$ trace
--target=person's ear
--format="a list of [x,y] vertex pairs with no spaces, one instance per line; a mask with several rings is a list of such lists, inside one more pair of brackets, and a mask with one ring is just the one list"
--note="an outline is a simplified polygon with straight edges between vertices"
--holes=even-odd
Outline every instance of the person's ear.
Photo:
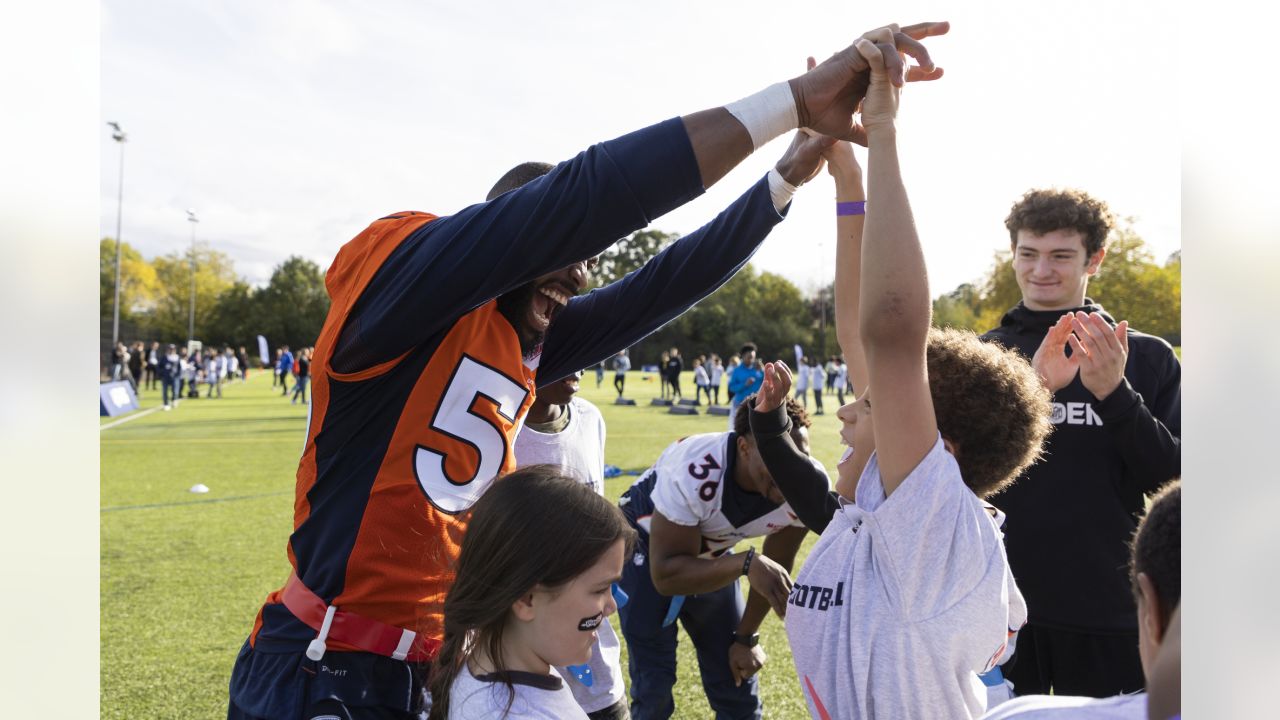
[[1088,259],[1086,266],[1086,273],[1090,276],[1094,275],[1099,269],[1106,255],[1106,248],[1100,248],[1093,256]]
[[534,591],[529,591],[518,598],[512,603],[511,609],[516,618],[525,622],[531,622],[536,616],[536,612],[534,606]]
[[1138,604],[1139,608],[1138,617],[1146,634],[1157,644],[1161,642],[1167,627],[1167,619],[1163,617],[1158,593],[1151,578],[1145,573],[1138,573],[1136,580],[1138,585],[1139,593]]

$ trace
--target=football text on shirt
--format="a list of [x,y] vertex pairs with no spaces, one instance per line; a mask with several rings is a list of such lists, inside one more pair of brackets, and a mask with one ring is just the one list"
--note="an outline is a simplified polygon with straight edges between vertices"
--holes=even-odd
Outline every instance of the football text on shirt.
[[788,599],[788,604],[803,608],[814,609],[825,611],[832,607],[838,607],[843,606],[844,592],[844,583],[840,581],[834,589],[815,585],[805,585],[795,584]]

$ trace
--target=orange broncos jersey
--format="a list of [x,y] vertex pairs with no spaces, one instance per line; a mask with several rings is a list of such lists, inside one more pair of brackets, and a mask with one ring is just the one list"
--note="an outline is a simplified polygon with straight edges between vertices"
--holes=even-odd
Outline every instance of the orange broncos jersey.
[[[339,373],[330,364],[337,339],[355,302],[387,256],[414,231],[435,217],[420,213],[400,213],[377,222],[343,248],[325,278],[333,303],[316,346],[312,366],[314,389],[306,443],[297,474],[294,529],[289,545],[289,559],[302,583],[334,607],[419,633],[432,655],[443,635],[443,606],[466,527],[465,512],[496,477],[516,468],[512,442],[535,395],[535,371],[524,364],[517,333],[491,300],[461,316],[437,343],[352,374]],[[264,634],[280,640],[314,637],[315,633],[286,612],[279,590],[269,595],[251,636],[257,642]],[[347,469],[338,465],[352,456],[358,461]],[[336,643],[331,649],[355,650]]]

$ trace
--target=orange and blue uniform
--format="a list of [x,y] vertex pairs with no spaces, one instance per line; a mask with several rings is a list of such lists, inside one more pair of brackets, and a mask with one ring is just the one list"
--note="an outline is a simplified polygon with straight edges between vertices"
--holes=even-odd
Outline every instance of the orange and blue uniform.
[[[269,594],[232,672],[230,717],[302,717],[305,710],[335,704],[411,713],[419,706],[420,680],[412,666],[432,659],[443,634],[442,610],[465,529],[465,512],[496,477],[515,469],[512,443],[539,386],[546,385],[634,344],[722,285],[744,264],[782,216],[775,210],[764,178],[710,223],[678,241],[624,279],[571,300],[553,322],[539,351],[524,357],[516,330],[498,308],[498,296],[591,255],[704,191],[684,123],[675,119],[596,145],[517,190],[443,218],[410,211],[379,219],[341,249],[325,277],[332,304],[312,358],[313,395],[306,442],[297,475],[293,531],[287,549],[293,573],[285,587]],[[331,621],[322,661],[309,660],[305,655],[327,610]]]

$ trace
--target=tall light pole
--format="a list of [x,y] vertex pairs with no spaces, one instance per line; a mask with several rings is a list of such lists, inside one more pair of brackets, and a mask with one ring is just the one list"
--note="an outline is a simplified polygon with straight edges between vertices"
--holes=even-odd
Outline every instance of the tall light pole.
[[121,232],[123,180],[124,146],[127,136],[117,122],[107,122],[113,129],[112,139],[119,143],[120,151],[117,224],[115,258],[115,283],[113,309],[113,323],[112,346],[113,351],[119,340],[119,335],[121,260]]
[[191,237],[192,241],[191,248],[190,270],[191,274],[191,290],[190,309],[189,332],[189,347],[191,341],[194,340],[194,321],[196,290],[196,240],[195,235],[196,225],[199,221],[195,214],[194,209],[187,209],[188,219],[191,224]]

